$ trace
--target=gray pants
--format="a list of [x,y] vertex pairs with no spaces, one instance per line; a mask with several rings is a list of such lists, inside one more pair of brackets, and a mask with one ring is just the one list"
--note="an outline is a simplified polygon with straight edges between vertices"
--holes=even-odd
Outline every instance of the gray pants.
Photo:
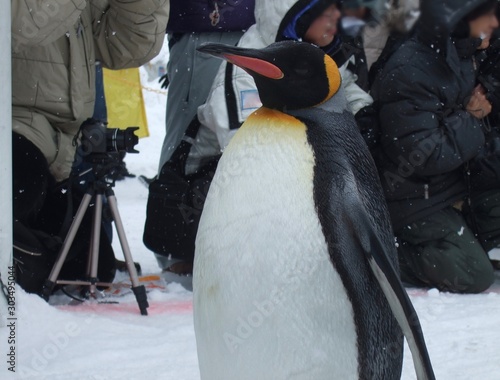
[[[399,244],[398,250],[400,263],[401,277],[404,282],[417,286],[435,287],[441,290],[460,293],[478,293],[487,289],[494,281],[493,267],[484,248],[489,249],[493,246],[484,239],[478,240],[471,228],[470,221],[470,212],[476,212],[475,217],[483,228],[488,226],[487,235],[497,237],[500,233],[500,217],[485,210],[481,213],[478,209],[468,210],[464,213],[452,207],[448,207],[407,226],[396,232]],[[483,235],[480,230],[479,237]]]
[[[205,42],[213,42],[236,45],[243,33],[239,32],[213,32],[211,33],[191,33],[183,34],[177,42],[171,47],[167,71],[170,83],[168,88],[166,118],[166,133],[163,144],[159,164],[158,173],[166,161],[170,159],[171,155],[180,143],[189,124],[197,113],[197,108],[206,101],[214,79],[222,60],[197,52],[196,48]],[[178,261],[155,253],[160,268],[165,269]]]
[[167,71],[170,82],[168,89],[166,117],[166,133],[162,148],[159,165],[159,172],[163,165],[171,156],[173,152],[180,143],[189,124],[196,114],[198,107],[206,101],[215,76],[222,61],[217,58],[200,53],[195,49],[205,42],[213,42],[236,45],[243,33],[239,32],[211,32],[209,33],[189,33],[182,35],[178,41],[171,47]]

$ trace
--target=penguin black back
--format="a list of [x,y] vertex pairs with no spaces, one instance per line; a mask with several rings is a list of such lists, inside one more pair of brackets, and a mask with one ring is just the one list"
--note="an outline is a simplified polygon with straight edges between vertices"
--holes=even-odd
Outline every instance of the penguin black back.
[[[315,159],[314,178],[314,199],[318,215],[327,243],[332,263],[341,277],[352,304],[357,334],[359,373],[360,379],[399,379],[402,371],[403,345],[403,334],[381,289],[375,285],[376,281],[363,254],[363,249],[354,231],[358,226],[358,217],[369,217],[368,223],[374,226],[385,247],[394,247],[394,241],[390,233],[391,228],[388,222],[383,196],[377,189],[378,178],[367,149],[363,149],[363,139],[355,133],[357,127],[353,117],[348,111],[339,114],[316,109],[289,112],[307,126],[307,138],[313,149]],[[393,265],[397,267],[395,248],[389,257]],[[360,215],[359,206],[367,212]]]
[[329,112],[319,109],[305,109],[286,112],[306,124],[308,141],[313,149],[315,161],[314,174],[314,199],[318,215],[327,243],[332,263],[341,277],[353,306],[354,317],[356,324],[358,341],[360,378],[383,379],[400,379],[403,354],[402,328],[408,341],[413,356],[418,379],[435,379],[418,317],[398,277],[399,269],[395,244],[389,215],[374,162],[358,130],[353,115],[346,111],[342,114]]

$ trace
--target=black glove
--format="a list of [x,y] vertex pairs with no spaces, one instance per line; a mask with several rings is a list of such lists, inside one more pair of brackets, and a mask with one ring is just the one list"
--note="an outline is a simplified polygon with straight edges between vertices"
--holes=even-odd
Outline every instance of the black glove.
[[163,74],[165,75],[161,76],[158,82],[161,83],[161,88],[166,89],[168,88],[170,82],[169,81],[168,74]]

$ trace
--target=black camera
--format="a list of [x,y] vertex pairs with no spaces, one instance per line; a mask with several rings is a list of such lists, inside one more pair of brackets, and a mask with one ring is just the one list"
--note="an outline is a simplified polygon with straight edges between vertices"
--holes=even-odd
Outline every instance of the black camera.
[[107,128],[103,122],[90,119],[83,124],[81,128],[81,149],[84,155],[94,154],[92,153],[101,154],[118,152],[138,153],[134,146],[138,143],[138,136],[133,132],[139,129],[139,127],[129,127],[124,130],[113,128]]

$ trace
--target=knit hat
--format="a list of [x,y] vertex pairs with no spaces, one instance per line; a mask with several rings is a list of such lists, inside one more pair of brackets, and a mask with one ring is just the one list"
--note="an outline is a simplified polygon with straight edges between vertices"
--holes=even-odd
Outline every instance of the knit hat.
[[330,6],[335,5],[340,9],[342,1],[338,0],[299,0],[287,13],[283,19],[278,30],[276,41],[287,40],[301,40],[304,36],[310,26],[314,21],[317,18]]

